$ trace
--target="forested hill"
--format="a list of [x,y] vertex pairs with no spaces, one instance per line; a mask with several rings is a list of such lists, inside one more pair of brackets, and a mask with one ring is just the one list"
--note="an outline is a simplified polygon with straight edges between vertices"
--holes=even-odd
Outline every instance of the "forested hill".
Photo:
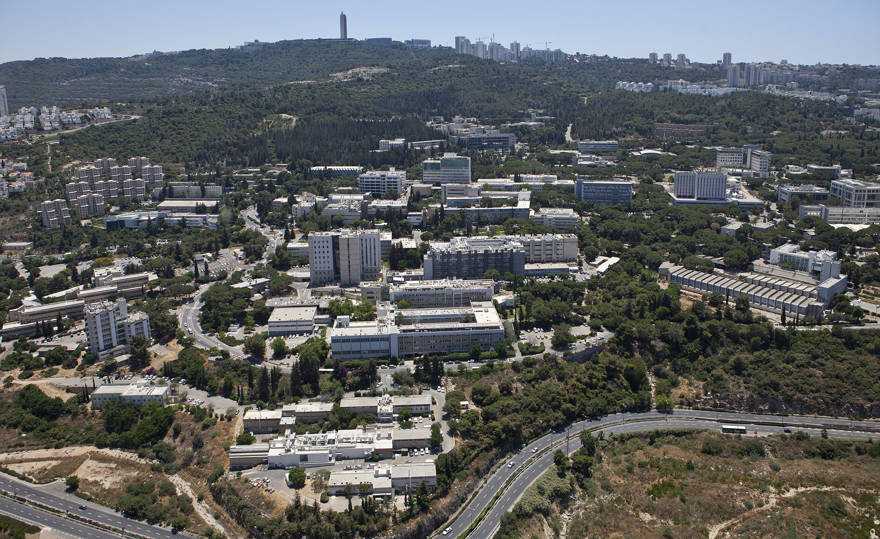
[[127,101],[187,93],[219,87],[241,85],[267,86],[295,81],[327,79],[329,75],[358,67],[394,67],[422,58],[440,58],[461,59],[448,49],[412,50],[398,44],[386,47],[355,41],[323,40],[297,40],[265,44],[251,51],[235,49],[205,49],[122,58],[98,58],[88,59],[44,58],[0,64],[0,83],[7,87],[9,105],[14,109],[24,105],[69,104],[88,102]]

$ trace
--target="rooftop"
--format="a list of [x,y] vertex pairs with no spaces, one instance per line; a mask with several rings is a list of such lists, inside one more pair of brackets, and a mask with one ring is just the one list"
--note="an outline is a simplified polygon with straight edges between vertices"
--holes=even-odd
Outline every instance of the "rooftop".
[[269,319],[269,323],[276,322],[305,321],[309,321],[314,320],[317,310],[317,306],[284,306],[282,307],[276,307],[272,312]]

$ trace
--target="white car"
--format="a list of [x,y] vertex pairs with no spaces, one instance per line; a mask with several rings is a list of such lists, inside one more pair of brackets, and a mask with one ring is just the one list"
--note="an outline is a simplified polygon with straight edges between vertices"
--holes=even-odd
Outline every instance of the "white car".
[[452,529],[451,527],[447,527],[442,533],[444,535],[448,535],[450,532],[451,534]]

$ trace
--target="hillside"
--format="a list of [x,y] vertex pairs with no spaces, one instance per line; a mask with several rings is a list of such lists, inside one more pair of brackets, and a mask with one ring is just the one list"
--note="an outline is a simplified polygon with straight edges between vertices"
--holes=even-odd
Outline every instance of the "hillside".
[[355,41],[321,40],[297,40],[268,43],[252,51],[233,49],[191,50],[174,53],[159,53],[123,58],[96,58],[90,59],[40,58],[30,61],[19,61],[0,64],[0,83],[7,87],[9,106],[14,109],[24,105],[63,104],[144,99],[193,92],[213,88],[240,85],[264,86],[295,81],[325,79],[331,74],[363,66],[394,67],[421,57],[453,55],[447,50],[414,51],[399,45],[383,47]]

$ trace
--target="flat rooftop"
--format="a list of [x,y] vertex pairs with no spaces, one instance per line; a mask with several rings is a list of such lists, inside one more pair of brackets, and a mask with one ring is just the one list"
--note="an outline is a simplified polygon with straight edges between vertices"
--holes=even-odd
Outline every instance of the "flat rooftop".
[[313,321],[317,312],[317,306],[285,306],[274,308],[269,319],[269,323],[276,322],[294,322]]

